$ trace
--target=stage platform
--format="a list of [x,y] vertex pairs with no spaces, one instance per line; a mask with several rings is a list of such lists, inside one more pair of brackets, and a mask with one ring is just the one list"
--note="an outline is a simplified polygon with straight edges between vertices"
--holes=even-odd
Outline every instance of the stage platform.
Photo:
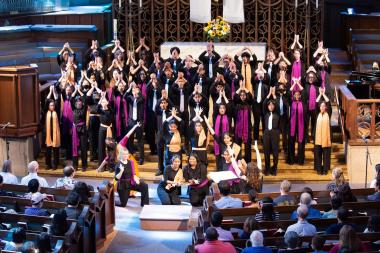
[[192,228],[189,225],[190,215],[191,217],[192,206],[182,205],[173,205],[169,206],[161,205],[145,205],[142,210],[139,216],[141,229],[148,230],[187,230]]

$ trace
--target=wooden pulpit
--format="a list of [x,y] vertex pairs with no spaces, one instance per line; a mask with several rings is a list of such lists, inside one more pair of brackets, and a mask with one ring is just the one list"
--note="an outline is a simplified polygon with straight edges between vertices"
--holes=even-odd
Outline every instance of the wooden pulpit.
[[36,135],[39,122],[40,114],[40,101],[38,75],[37,68],[28,66],[10,66],[8,67],[0,67],[0,125],[9,125],[5,128],[0,130],[0,137],[24,137]]

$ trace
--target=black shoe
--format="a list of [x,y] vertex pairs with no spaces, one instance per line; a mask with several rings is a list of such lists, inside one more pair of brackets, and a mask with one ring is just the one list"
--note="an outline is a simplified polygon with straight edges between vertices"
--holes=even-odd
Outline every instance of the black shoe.
[[270,173],[267,171],[265,171],[264,174],[265,176],[269,176]]
[[143,159],[139,159],[139,165],[143,165],[144,161]]
[[155,176],[159,176],[164,174],[163,173],[161,170],[157,170],[157,173],[156,171]]
[[154,150],[150,152],[150,155],[157,155],[157,151],[155,150]]

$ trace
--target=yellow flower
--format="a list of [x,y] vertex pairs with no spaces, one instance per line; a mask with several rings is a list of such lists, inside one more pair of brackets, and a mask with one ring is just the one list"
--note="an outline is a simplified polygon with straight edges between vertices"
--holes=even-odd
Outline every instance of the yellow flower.
[[227,33],[228,31],[229,33],[229,27],[225,26],[223,27],[223,31]]
[[221,28],[221,26],[220,25],[216,25],[216,30],[220,30]]
[[204,32],[208,32],[209,28],[208,30],[208,27],[204,27]]
[[209,35],[211,36],[209,37],[215,37],[215,32],[212,31]]
[[222,32],[221,31],[217,31],[217,36],[220,37],[222,36]]

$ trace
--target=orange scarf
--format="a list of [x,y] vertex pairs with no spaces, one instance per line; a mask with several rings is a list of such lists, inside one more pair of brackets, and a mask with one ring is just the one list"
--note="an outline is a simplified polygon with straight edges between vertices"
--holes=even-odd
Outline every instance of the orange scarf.
[[[249,92],[253,95],[253,89],[251,81],[251,67],[249,63],[246,64],[242,63],[241,72],[244,79],[245,88],[247,88]],[[245,76],[246,78],[248,80],[245,80]],[[246,69],[245,67],[246,65]],[[245,71],[246,70],[248,71]]]
[[205,139],[206,141],[206,135],[204,130],[202,128],[200,135],[199,133],[198,142],[198,147],[202,147],[202,144],[203,146]]
[[[47,147],[60,147],[60,131],[57,113],[54,110],[51,114],[51,111],[48,111],[46,115],[46,143]],[[51,131],[53,131],[53,139],[51,139]],[[53,129],[51,129],[51,120],[53,124],[52,125]]]
[[324,148],[327,147],[331,147],[330,128],[330,119],[328,113],[319,113],[317,119],[317,121],[315,133],[315,145],[321,145],[323,149]]
[[176,131],[173,135],[169,145],[168,144],[169,151],[175,153],[180,151],[181,149],[181,137],[179,131]]

